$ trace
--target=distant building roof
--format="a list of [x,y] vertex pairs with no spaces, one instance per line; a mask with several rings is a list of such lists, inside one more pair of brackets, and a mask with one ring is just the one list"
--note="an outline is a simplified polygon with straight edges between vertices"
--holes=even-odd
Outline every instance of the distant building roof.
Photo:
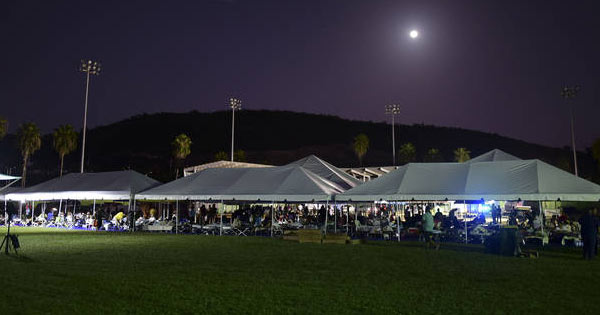
[[500,161],[504,161],[521,160],[521,159],[517,157],[498,149],[494,149],[490,151],[464,162],[466,163],[481,162]]
[[254,163],[238,162],[227,161],[221,160],[222,161],[217,161],[189,167],[184,168],[184,176],[188,176],[195,173],[208,169],[215,168],[254,168],[273,167],[273,165],[259,164]]

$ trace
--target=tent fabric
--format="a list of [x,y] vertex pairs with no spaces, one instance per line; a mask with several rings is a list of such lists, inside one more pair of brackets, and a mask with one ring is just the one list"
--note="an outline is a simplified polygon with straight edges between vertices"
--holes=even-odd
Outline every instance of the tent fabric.
[[490,151],[464,162],[465,163],[485,162],[496,161],[502,161],[521,160],[521,159],[515,156],[498,149],[495,149]]
[[136,199],[165,200],[182,200],[186,199],[203,200],[276,201],[287,201],[294,202],[318,200],[329,200],[331,195],[340,193],[344,190],[336,184],[323,178],[300,166],[294,165],[266,168],[208,169],[145,191],[137,195]]
[[386,175],[349,190],[337,196],[336,200],[346,201],[403,200],[519,200],[547,200],[596,201],[600,200],[600,185],[593,183],[538,160],[510,160],[502,161],[463,163],[410,163]]
[[90,200],[94,199],[101,200],[119,200],[130,199],[131,195],[156,186],[161,183],[147,176],[131,170],[124,171],[105,172],[95,173],[73,173],[62,176],[6,195],[7,200],[28,200],[32,201],[43,200],[58,200],[62,199],[83,200]]
[[5,181],[10,180],[14,180],[22,178],[17,176],[13,176],[2,174],[0,174],[0,180]]
[[306,157],[288,164],[289,165],[296,165],[301,166],[306,169],[321,177],[337,184],[345,190],[348,190],[361,184],[362,182],[338,168],[314,155],[310,155]]

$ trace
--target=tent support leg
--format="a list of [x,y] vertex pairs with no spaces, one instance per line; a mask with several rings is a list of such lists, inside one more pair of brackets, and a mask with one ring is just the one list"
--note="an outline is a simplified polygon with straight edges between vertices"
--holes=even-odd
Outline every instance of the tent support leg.
[[545,222],[544,217],[544,212],[543,212],[541,200],[538,200],[539,208],[539,212],[541,223],[542,244],[542,248],[544,245],[544,226]]
[[399,243],[401,241],[400,228],[400,221],[398,209],[398,204],[396,203],[394,208],[395,208],[396,221],[397,227],[397,237]]
[[177,199],[176,202],[176,212],[175,217],[176,223],[175,228],[176,226],[176,234],[178,234],[179,215],[179,204]]
[[221,205],[220,222],[220,234],[218,235],[222,236],[223,228],[223,214],[225,206],[223,200],[221,200]]
[[134,233],[135,231],[135,221],[136,223],[135,216],[136,202],[135,195],[132,195],[133,202],[132,217],[132,229]]
[[326,211],[324,227],[324,232],[325,236],[327,234],[328,220],[328,215],[329,211],[328,204],[328,199],[326,202],[326,207],[325,211]]
[[463,200],[463,205],[465,208],[465,213],[464,217],[465,225],[465,244],[468,244],[468,233],[467,220],[467,216],[468,212],[466,204],[466,200]]
[[334,205],[334,233],[337,233],[337,202],[335,202]]
[[272,201],[271,208],[271,226],[270,231],[271,237],[273,237],[273,233],[274,217],[274,201]]

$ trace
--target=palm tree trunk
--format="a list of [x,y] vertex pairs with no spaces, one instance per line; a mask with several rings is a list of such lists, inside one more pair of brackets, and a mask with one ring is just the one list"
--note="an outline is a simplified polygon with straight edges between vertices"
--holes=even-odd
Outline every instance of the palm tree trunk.
[[60,157],[60,175],[58,176],[62,177],[63,172],[64,158],[64,154],[61,154]]
[[28,159],[28,154],[25,154],[23,157],[23,168],[22,173],[21,186],[24,187],[25,187],[26,181],[27,163]]

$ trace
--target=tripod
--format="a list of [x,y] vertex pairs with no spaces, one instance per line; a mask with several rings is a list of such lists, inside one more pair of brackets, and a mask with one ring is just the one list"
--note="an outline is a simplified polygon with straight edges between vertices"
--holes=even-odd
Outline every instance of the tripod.
[[20,246],[17,235],[11,235],[10,232],[10,218],[8,221],[8,229],[6,235],[5,235],[1,245],[0,246],[0,253],[4,247],[4,249],[5,255],[9,255],[10,248],[12,247],[13,251],[14,251],[15,255],[18,255],[17,250]]

